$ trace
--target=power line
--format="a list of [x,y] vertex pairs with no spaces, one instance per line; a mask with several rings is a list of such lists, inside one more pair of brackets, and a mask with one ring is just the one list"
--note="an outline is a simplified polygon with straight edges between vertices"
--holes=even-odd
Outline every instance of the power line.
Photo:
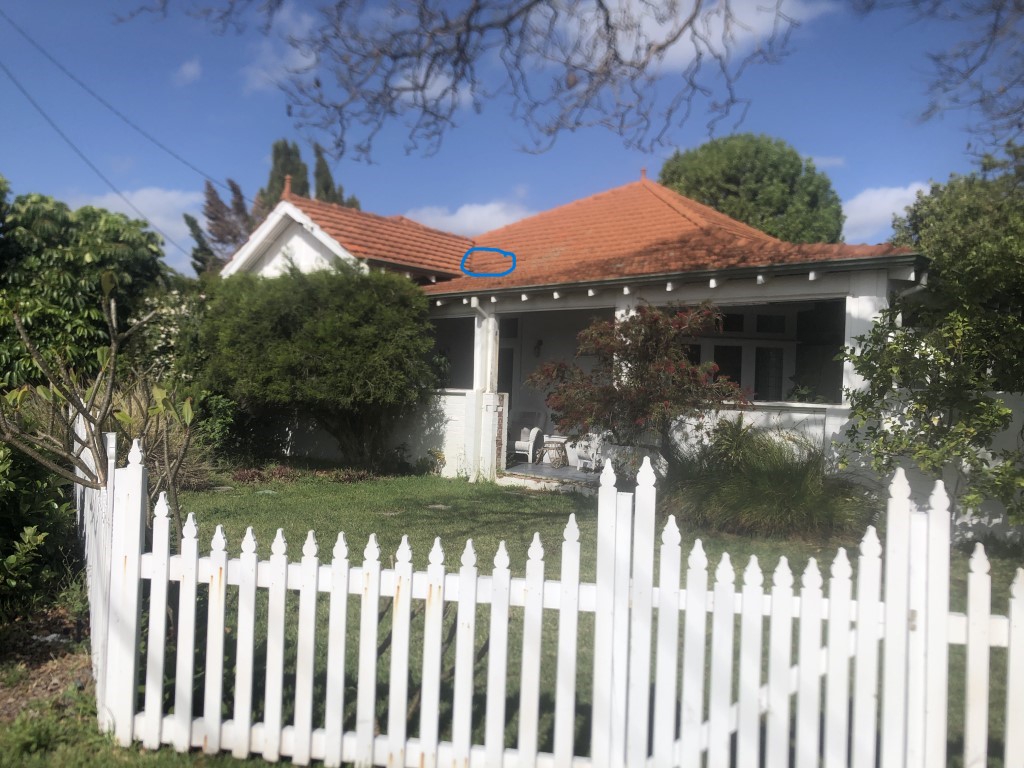
[[141,218],[147,221],[150,227],[186,256],[190,254],[186,250],[160,229],[133,203],[120,190],[85,154],[57,124],[31,95],[5,64],[0,59],[0,68],[43,118],[95,174],[132,210]]
[[[67,68],[15,22],[0,7],[0,16],[58,69],[87,93],[131,128],[160,149],[211,183],[227,191],[232,191],[230,187],[214,178],[167,146],[133,121],[104,98]],[[253,200],[245,198],[250,204],[254,204]]]

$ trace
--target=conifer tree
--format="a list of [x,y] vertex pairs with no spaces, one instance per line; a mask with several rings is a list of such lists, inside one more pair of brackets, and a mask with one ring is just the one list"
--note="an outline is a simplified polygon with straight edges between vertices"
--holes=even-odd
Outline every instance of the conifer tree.
[[358,199],[353,195],[345,198],[343,186],[339,184],[335,186],[332,174],[323,149],[319,144],[314,144],[315,158],[314,180],[316,200],[333,203],[352,208],[359,209],[360,205]]

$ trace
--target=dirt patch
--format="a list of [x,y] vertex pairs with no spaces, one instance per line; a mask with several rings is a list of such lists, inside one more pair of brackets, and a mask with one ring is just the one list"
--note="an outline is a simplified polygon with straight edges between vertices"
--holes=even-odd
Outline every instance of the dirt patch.
[[72,686],[82,689],[92,684],[91,663],[87,640],[87,628],[81,626],[61,608],[47,608],[26,619],[21,619],[0,628],[0,723],[10,722],[26,707],[35,702],[50,699]]

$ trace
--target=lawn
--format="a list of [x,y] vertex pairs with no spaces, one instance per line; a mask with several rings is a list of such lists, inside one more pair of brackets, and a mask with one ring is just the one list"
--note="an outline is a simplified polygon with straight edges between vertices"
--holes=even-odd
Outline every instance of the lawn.
[[[359,563],[369,534],[377,534],[384,566],[388,567],[403,535],[408,535],[415,569],[424,569],[435,536],[441,536],[447,569],[456,570],[467,538],[472,536],[481,574],[488,574],[499,540],[506,541],[514,577],[523,575],[531,538],[538,531],[545,549],[546,577],[558,579],[562,533],[569,513],[576,513],[582,548],[581,580],[594,579],[596,498],[570,494],[543,493],[429,477],[404,477],[345,484],[307,475],[293,482],[237,483],[207,492],[187,494],[183,499],[185,510],[195,514],[199,527],[200,551],[207,552],[215,523],[224,526],[230,556],[236,556],[247,525],[253,528],[261,558],[267,557],[277,528],[282,527],[292,561],[299,559],[308,529],[318,533],[321,561],[329,561],[338,530],[346,532],[352,563]],[[0,726],[0,765],[98,766],[105,765],[230,765],[229,758],[177,755],[167,748],[156,754],[119,750],[94,733],[94,715],[88,691],[73,691],[35,705],[34,715]],[[684,557],[696,537],[701,538],[713,569],[723,551],[730,552],[738,580],[750,554],[757,554],[767,581],[780,555],[786,555],[798,575],[810,557],[817,557],[825,579],[837,546],[846,546],[855,566],[857,540],[773,540],[694,532],[682,525]],[[586,751],[593,624],[590,616],[580,616],[578,742]],[[542,669],[542,706],[550,706],[555,664],[556,616],[547,611]],[[1008,558],[992,558],[994,610],[1005,613],[1008,583],[1018,562]],[[517,690],[521,609],[513,609],[510,643],[509,691]],[[960,552],[954,554],[952,600],[954,609],[962,609],[968,558]],[[958,729],[959,675],[954,672],[951,688],[951,740],[956,743]],[[1002,703],[1001,657],[994,653],[992,688],[993,706]],[[477,615],[478,649],[486,639],[488,608],[481,605]],[[515,698],[510,699],[506,741],[513,745],[516,739]],[[386,684],[390,650],[385,645],[378,668],[378,684]],[[386,639],[390,620],[389,602],[384,600],[379,638]],[[411,663],[413,691],[419,680],[417,644],[414,638]],[[993,736],[1001,736],[1003,714],[996,709],[992,714]],[[350,602],[350,628],[358,624],[358,606]],[[410,733],[418,732],[415,705],[410,712]],[[550,714],[541,722],[542,732],[550,731]],[[316,670],[321,678],[325,662],[321,653]],[[386,696],[379,696],[381,717],[385,715]],[[479,695],[484,689],[483,674],[477,674]],[[263,705],[258,695],[254,714],[258,718]],[[450,736],[450,724],[442,726],[442,739]],[[0,695],[4,686],[4,668],[0,665]],[[474,718],[475,730],[482,726],[482,715]],[[550,742],[542,738],[542,749],[550,749]],[[354,674],[354,652],[349,669]]]

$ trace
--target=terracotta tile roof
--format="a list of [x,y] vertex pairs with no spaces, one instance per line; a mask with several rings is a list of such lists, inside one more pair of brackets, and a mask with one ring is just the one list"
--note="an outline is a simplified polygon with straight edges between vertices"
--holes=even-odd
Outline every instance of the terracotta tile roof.
[[[786,243],[645,179],[561,206],[478,236],[471,244],[515,252],[517,265],[511,274],[498,278],[460,276],[454,280],[424,287],[429,294],[440,294],[579,283],[645,276],[675,275],[697,271],[825,262],[902,255],[912,252],[887,245],[868,246],[837,244],[798,245]],[[510,259],[491,253],[473,254],[465,266],[476,273],[503,272],[510,266]]]
[[288,194],[287,201],[296,206],[329,235],[355,256],[440,276],[460,275],[459,264],[462,256],[473,243],[467,238],[431,228],[401,216],[387,217]]

